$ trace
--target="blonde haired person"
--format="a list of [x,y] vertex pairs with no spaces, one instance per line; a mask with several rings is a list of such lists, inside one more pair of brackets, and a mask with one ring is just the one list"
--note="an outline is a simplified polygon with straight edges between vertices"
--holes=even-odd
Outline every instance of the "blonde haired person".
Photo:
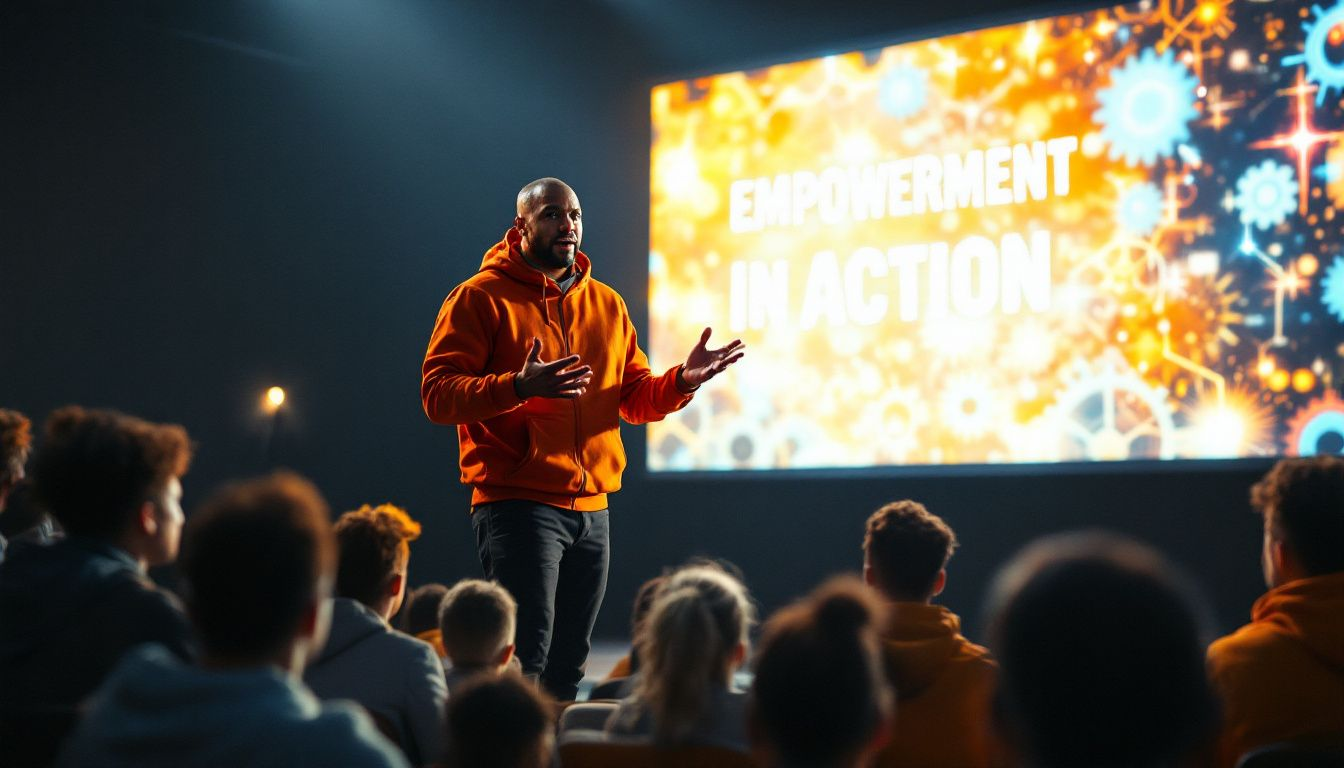
[[467,681],[483,673],[496,675],[505,671],[514,659],[517,604],[508,591],[497,583],[476,579],[463,579],[448,590],[440,604],[439,624],[445,655],[452,665],[447,672],[447,684],[450,694],[454,693]]
[[692,565],[672,573],[656,598],[635,644],[642,668],[632,696],[621,703],[607,722],[607,732],[612,735],[649,738],[659,744],[704,744],[748,751],[745,717],[746,694],[732,688],[733,675],[747,657],[748,634],[756,615],[744,584],[721,568],[709,565]]

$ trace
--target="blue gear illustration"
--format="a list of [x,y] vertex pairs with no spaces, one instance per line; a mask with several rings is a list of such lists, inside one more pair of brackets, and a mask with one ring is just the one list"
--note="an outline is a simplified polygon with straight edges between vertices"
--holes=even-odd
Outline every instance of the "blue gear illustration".
[[921,111],[927,103],[928,91],[928,75],[923,69],[907,65],[901,65],[894,68],[883,78],[879,90],[879,105],[883,112],[897,118],[909,117]]
[[1321,300],[1327,310],[1339,320],[1344,323],[1344,257],[1336,256],[1331,265],[1326,271],[1322,280]]
[[1292,167],[1266,160],[1258,165],[1248,168],[1238,180],[1235,203],[1240,212],[1240,221],[1244,224],[1252,224],[1261,230],[1268,229],[1283,222],[1297,207],[1297,187]]
[[1143,236],[1150,234],[1160,222],[1163,214],[1163,201],[1161,192],[1156,185],[1150,182],[1142,182],[1129,187],[1120,196],[1117,213],[1120,226],[1134,235]]
[[1316,96],[1316,102],[1318,106],[1325,102],[1331,89],[1344,92],[1344,63],[1332,62],[1327,53],[1329,43],[1328,36],[1331,29],[1344,23],[1344,1],[1338,3],[1327,11],[1316,5],[1311,8],[1316,22],[1303,21],[1303,28],[1306,34],[1302,53],[1284,57],[1281,64],[1288,67],[1306,64],[1306,78],[1319,86]]
[[1098,93],[1101,106],[1092,116],[1102,127],[1102,134],[1110,145],[1110,158],[1123,157],[1128,165],[1153,164],[1160,156],[1171,156],[1178,145],[1190,137],[1188,123],[1197,116],[1195,97],[1197,81],[1186,65],[1176,60],[1172,48],[1159,55],[1149,47],[1112,72],[1110,86]]

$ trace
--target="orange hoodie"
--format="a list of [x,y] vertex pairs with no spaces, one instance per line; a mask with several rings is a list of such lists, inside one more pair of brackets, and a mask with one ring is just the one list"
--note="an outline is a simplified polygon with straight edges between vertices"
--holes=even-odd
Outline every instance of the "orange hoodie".
[[[606,509],[606,494],[619,490],[626,460],[619,432],[619,418],[635,424],[658,420],[691,401],[676,385],[676,367],[654,377],[640,347],[624,301],[612,288],[591,278],[591,262],[581,251],[576,254],[577,279],[566,292],[521,259],[519,233],[511,228],[503,240],[486,252],[479,272],[453,290],[442,304],[422,367],[422,403],[427,416],[436,423],[458,425],[461,481],[474,486],[472,505],[509,499],[526,499],[582,512]],[[576,399],[518,398],[513,388],[517,371],[522,367],[534,336],[542,341],[541,360],[548,361],[574,354],[593,369],[593,378],[584,395]]]
[[882,752],[877,765],[916,768],[978,768],[1000,763],[989,710],[997,678],[997,666],[986,649],[974,644],[961,635],[958,617],[942,606],[903,602],[892,604],[891,620],[883,637],[887,673],[897,693],[897,714],[891,742]]
[[1344,573],[1336,573],[1289,582],[1266,593],[1253,606],[1251,623],[1211,644],[1207,656],[1211,681],[1223,699],[1224,719],[1219,765],[1234,766],[1240,754],[1275,742],[1344,736]]

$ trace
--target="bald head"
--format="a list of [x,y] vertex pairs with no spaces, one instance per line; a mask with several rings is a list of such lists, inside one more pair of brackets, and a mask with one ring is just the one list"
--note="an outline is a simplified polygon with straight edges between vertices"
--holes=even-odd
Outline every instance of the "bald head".
[[571,187],[561,180],[553,177],[545,177],[533,181],[524,186],[518,193],[516,200],[516,215],[524,217],[537,206],[538,202],[550,197],[552,193],[569,196],[577,199]]

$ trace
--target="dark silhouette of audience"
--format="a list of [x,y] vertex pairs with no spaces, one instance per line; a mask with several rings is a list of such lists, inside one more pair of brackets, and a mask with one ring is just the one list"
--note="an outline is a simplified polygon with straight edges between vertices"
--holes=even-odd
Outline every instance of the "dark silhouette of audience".
[[554,717],[555,703],[520,675],[482,675],[474,678],[453,694],[448,704],[446,720],[447,744],[446,768],[544,768],[552,764],[555,722]]
[[442,644],[441,631],[439,627],[439,614],[443,598],[449,589],[446,585],[438,583],[429,583],[415,589],[408,594],[401,614],[399,628],[405,633],[422,640],[433,646],[441,659],[447,656]]
[[[589,700],[602,699],[622,699],[627,697],[633,692],[640,666],[636,647],[632,646],[630,652],[616,661],[607,678],[593,688],[589,695]],[[652,606],[655,597],[661,589],[666,580],[666,575],[659,575],[648,580],[642,584],[637,592],[632,608],[631,627],[631,638],[636,638],[640,636],[643,623]]]
[[185,663],[160,645],[149,644],[130,651],[97,694],[84,721],[62,755],[61,765],[118,768],[250,766],[406,766],[402,753],[382,736],[362,709],[349,703],[322,703],[299,682],[302,668],[323,646],[330,619],[330,591],[335,574],[336,548],[325,502],[313,485],[295,475],[284,473],[227,487],[215,494],[187,525],[181,565],[188,609],[201,652],[199,664]]
[[1188,764],[1206,750],[1217,721],[1217,708],[1203,669],[1203,603],[1159,555],[1137,542],[1111,534],[1077,533],[1044,538],[1027,547],[998,574],[989,602],[990,643],[1001,665],[996,705],[998,726],[1021,764],[1038,768],[1153,768]]
[[68,537],[51,545],[16,541],[0,568],[0,744],[10,765],[49,764],[61,740],[76,719],[79,705],[104,679],[128,648],[151,641],[181,661],[192,657],[189,625],[175,596],[155,586],[145,573],[148,566],[166,564],[176,558],[183,519],[180,481],[193,455],[186,431],[178,425],[155,424],[114,412],[69,406],[53,412],[46,422],[43,445],[34,458],[33,480],[36,497],[64,529]]

